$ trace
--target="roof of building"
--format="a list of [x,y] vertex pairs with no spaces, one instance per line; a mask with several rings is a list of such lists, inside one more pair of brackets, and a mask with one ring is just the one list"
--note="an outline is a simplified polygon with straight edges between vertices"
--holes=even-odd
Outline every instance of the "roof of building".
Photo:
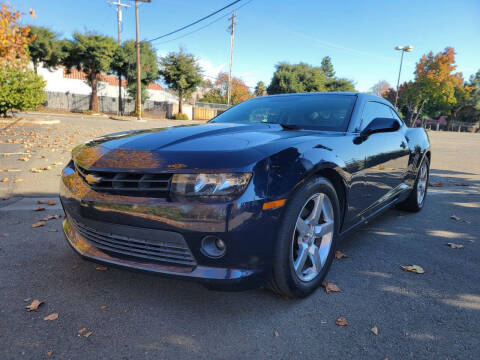
[[[85,72],[77,70],[78,69],[73,68],[69,71],[63,66],[63,77],[65,78],[83,80],[87,80],[87,75]],[[99,81],[105,82],[112,86],[118,86],[119,82],[118,77],[114,75],[101,73],[98,78]],[[158,90],[162,91],[165,90],[160,84],[156,83],[150,83],[147,88],[151,90]],[[121,87],[127,86],[127,82],[126,79],[122,79]]]

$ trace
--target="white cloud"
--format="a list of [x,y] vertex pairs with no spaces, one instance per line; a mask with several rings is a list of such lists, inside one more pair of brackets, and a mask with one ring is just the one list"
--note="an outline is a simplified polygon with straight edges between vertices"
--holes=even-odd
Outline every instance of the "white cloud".
[[217,65],[206,59],[200,58],[199,57],[198,62],[199,64],[203,70],[203,74],[205,78],[206,77],[210,80],[215,80],[219,72],[221,72],[226,71],[226,67],[225,64],[223,64]]

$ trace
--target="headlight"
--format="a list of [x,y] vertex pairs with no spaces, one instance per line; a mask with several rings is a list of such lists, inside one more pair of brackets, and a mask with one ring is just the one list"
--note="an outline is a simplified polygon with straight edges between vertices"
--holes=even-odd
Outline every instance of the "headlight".
[[194,195],[199,196],[229,196],[242,194],[248,184],[252,174],[250,173],[232,173],[206,174],[200,173],[202,174],[175,174],[172,179],[171,190],[174,193],[179,195],[190,196]]

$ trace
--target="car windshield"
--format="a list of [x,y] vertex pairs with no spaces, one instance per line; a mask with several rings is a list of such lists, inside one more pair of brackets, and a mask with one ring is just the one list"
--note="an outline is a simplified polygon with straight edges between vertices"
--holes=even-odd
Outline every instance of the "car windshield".
[[260,97],[238,104],[215,118],[211,122],[243,123],[241,124],[262,123],[271,123],[294,127],[332,131],[346,131],[355,100],[355,96],[351,95],[329,95],[298,95],[271,97]]

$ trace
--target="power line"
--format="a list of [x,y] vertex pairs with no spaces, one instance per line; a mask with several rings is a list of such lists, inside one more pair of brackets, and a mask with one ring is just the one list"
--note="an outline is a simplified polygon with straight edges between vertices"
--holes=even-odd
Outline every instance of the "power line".
[[[206,24],[205,25],[187,33],[172,39],[157,43],[157,45],[163,44],[178,40],[195,33],[219,21],[231,15],[229,14],[231,13],[227,13]],[[249,0],[240,6],[234,9],[234,11],[236,11],[247,5],[253,1],[254,0]]]
[[215,15],[220,12],[228,8],[241,1],[243,0],[236,0],[220,9],[215,11],[204,17],[194,22],[180,28],[171,32],[157,37],[148,41],[152,42],[171,35],[199,23],[200,22]]

